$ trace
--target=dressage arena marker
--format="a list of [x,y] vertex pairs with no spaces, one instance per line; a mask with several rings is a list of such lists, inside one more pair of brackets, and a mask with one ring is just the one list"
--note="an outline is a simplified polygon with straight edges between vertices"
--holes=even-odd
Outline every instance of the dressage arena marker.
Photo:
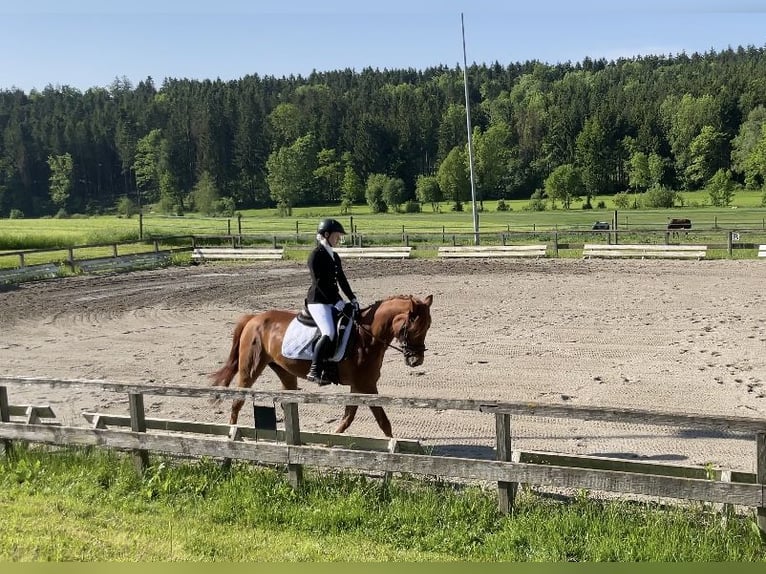
[[547,245],[543,244],[536,245],[488,246],[442,246],[438,248],[438,256],[444,258],[487,258],[510,257],[534,257],[539,258],[546,257]]
[[758,257],[766,257],[766,245],[760,245],[759,248]]
[[611,257],[656,258],[679,258],[702,259],[706,256],[707,246],[703,245],[690,245],[626,244],[615,245],[605,244],[585,244],[583,250],[583,258],[600,257],[607,258]]

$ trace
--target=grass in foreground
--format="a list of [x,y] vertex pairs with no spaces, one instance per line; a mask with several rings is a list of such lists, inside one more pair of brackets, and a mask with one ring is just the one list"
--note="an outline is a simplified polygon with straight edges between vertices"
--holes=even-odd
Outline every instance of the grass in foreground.
[[0,459],[0,513],[4,518],[0,536],[0,561],[408,561],[766,561],[766,551],[751,517],[733,516],[724,527],[719,516],[705,512],[702,507],[661,509],[653,505],[599,502],[583,495],[571,502],[558,502],[527,493],[518,497],[513,517],[498,515],[494,491],[473,487],[456,488],[442,483],[403,478],[388,482],[347,473],[309,474],[302,490],[295,492],[279,470],[235,463],[228,473],[215,461],[179,462],[158,458],[142,479],[136,475],[129,457],[111,451],[67,449],[50,453],[47,449],[18,447],[15,459]]

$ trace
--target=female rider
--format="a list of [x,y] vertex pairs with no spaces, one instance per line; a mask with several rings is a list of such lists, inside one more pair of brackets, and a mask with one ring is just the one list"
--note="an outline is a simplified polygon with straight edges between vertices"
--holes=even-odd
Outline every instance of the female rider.
[[308,265],[311,275],[311,281],[306,300],[306,307],[320,330],[321,336],[316,345],[307,379],[320,385],[326,385],[336,381],[326,376],[323,366],[335,348],[334,341],[336,333],[333,308],[342,313],[346,303],[341,298],[339,287],[357,309],[358,303],[343,271],[339,255],[332,249],[338,245],[345,231],[341,223],[334,219],[324,219],[319,223],[317,231],[317,246],[308,257]]

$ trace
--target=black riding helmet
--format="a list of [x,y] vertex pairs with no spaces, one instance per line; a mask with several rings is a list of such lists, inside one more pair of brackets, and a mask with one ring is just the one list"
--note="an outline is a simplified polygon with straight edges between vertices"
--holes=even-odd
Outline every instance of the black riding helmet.
[[323,236],[326,233],[330,233],[337,232],[345,235],[345,231],[341,223],[334,219],[323,219],[318,226],[317,233]]

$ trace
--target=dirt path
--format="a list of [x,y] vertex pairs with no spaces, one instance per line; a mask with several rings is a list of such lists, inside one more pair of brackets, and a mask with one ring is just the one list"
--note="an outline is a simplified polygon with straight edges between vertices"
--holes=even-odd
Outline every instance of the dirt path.
[[[551,260],[454,260],[348,261],[343,265],[363,304],[397,293],[435,296],[425,364],[409,370],[395,352],[386,354],[380,392],[392,395],[517,400],[684,411],[726,415],[766,416],[766,264],[761,261],[617,261]],[[32,283],[0,292],[0,362],[4,374],[207,386],[206,374],[218,368],[228,352],[233,324],[240,314],[274,307],[298,308],[305,294],[308,276],[303,263],[271,262],[244,266],[220,264],[97,277],[77,277]],[[648,459],[699,465],[709,463],[754,472],[754,442],[751,437],[728,433],[524,417],[513,422],[514,448]],[[490,415],[447,411],[393,410],[389,412],[396,436],[419,439],[446,454],[492,456],[494,420]],[[11,386],[9,392],[12,404],[51,404],[62,419],[81,422],[80,411],[127,412],[127,398],[110,394]],[[147,397],[145,403],[150,416],[227,422],[228,406],[214,411],[206,401]],[[333,431],[341,412],[331,407],[301,406],[301,423],[308,430]],[[361,409],[350,433],[381,436],[368,410]],[[260,383],[267,389],[279,389],[277,377],[267,373]],[[347,392],[342,388],[329,388],[326,392]],[[252,420],[246,407],[242,421]]]

